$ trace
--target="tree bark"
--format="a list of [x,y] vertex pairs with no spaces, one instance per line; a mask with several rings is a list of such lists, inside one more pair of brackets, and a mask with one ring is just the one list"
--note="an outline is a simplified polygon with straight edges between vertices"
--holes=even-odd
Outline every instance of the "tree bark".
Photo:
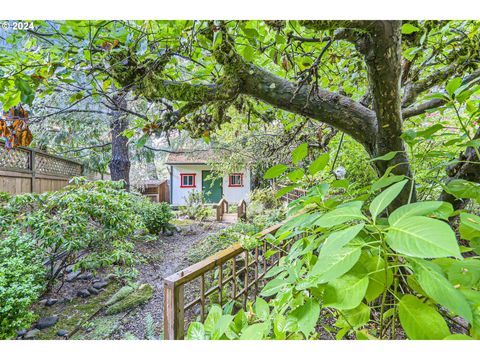
[[[393,151],[399,152],[391,161],[376,161],[375,165],[381,177],[390,167],[392,173],[411,177],[411,171],[404,141],[401,137],[403,124],[401,108],[401,63],[402,59],[401,46],[401,21],[376,21],[367,40],[368,46],[363,50],[367,67],[369,83],[369,92],[372,96],[374,109],[377,121],[377,129],[375,141],[375,149],[370,153],[374,158]],[[392,204],[393,209],[416,199],[414,186],[409,182]]]
[[[450,170],[449,177],[446,182],[446,184],[453,180],[461,179],[473,182],[480,183],[480,159],[477,157],[477,153],[473,147],[468,147],[465,153],[459,157],[459,163]],[[459,199],[443,190],[440,196],[439,200],[448,202],[452,204],[455,210],[463,209],[468,203],[470,199]],[[475,139],[480,139],[480,127],[479,127],[474,138]],[[480,152],[480,146],[477,150]]]
[[127,104],[126,103],[125,94],[115,95],[113,99],[118,110],[113,111],[110,124],[112,141],[112,158],[109,164],[111,179],[115,181],[123,180],[125,183],[126,190],[129,191],[130,185],[130,178],[129,176],[131,163],[129,157],[128,140],[122,133],[128,128],[128,117],[126,113],[119,109],[126,108]]

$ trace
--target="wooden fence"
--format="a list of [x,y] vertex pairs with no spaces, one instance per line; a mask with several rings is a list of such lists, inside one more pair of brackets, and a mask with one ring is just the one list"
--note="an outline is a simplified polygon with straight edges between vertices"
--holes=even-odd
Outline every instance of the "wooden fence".
[[[288,245],[274,245],[265,240],[266,236],[275,234],[282,224],[278,224],[265,230],[260,234],[262,241],[252,250],[245,249],[239,244],[233,245],[193,265],[170,276],[164,280],[164,339],[169,340],[179,340],[184,338],[185,331],[190,321],[196,318],[201,321],[205,320],[208,304],[216,304],[223,305],[232,300],[239,307],[246,307],[248,298],[253,301],[268,280],[264,279],[265,274],[279,262],[280,258],[288,252]],[[269,257],[266,253],[271,250],[277,252]]]
[[73,177],[82,175],[83,169],[81,163],[66,159],[61,157],[48,154],[42,151],[21,147],[8,151],[4,147],[4,142],[0,139],[0,192],[7,192],[13,194],[20,194],[30,192],[40,193],[48,191],[55,191],[60,189],[67,185],[69,180]]

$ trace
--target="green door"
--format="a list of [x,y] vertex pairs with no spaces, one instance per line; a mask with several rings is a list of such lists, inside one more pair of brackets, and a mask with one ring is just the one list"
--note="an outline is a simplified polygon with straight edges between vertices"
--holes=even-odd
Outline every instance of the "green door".
[[210,179],[211,171],[202,171],[202,190],[204,193],[205,199],[207,203],[217,203],[221,200],[222,196],[222,178]]

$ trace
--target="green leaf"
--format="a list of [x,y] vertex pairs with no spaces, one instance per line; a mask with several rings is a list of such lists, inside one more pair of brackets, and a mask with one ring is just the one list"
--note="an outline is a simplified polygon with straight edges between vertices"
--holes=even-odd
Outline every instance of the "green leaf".
[[282,164],[277,164],[268,169],[264,175],[264,179],[271,179],[276,178],[283,174],[288,168],[286,165]]
[[317,172],[321,171],[325,168],[328,163],[329,159],[329,153],[324,153],[317,158],[309,165],[308,172],[312,175],[316,174]]
[[423,201],[425,202],[420,202],[408,204],[402,206],[393,211],[388,218],[388,223],[392,226],[403,219],[414,216],[425,216],[434,214],[439,212],[446,214],[441,218],[448,218],[453,212],[453,208],[451,204],[446,202],[438,201]]
[[431,137],[431,135],[444,128],[445,127],[441,124],[436,123],[436,124],[433,125],[424,130],[420,131],[417,131],[417,137],[421,137],[427,139]]
[[400,182],[393,185],[389,187],[373,199],[370,205],[369,209],[373,219],[375,220],[380,213],[398,196],[404,187],[408,180],[404,180]]
[[464,334],[453,334],[444,338],[443,340],[476,340],[471,337]]
[[462,83],[462,79],[458,77],[451,80],[447,83],[446,88],[445,88],[448,94],[452,97],[456,90],[460,87]]
[[242,54],[245,60],[250,62],[254,60],[255,56],[255,49],[250,46],[246,45],[243,49]]
[[436,340],[443,339],[451,334],[445,321],[435,308],[424,303],[412,295],[404,295],[399,303],[399,314],[400,322],[409,339],[418,340]]
[[206,340],[205,330],[203,324],[198,322],[192,322],[188,328],[187,337],[188,340]]
[[324,297],[324,306],[331,307],[342,310],[346,310],[353,309],[359,306],[365,295],[369,282],[369,277],[364,275],[350,274],[351,273],[343,275],[343,276],[328,283],[325,290]]
[[286,280],[281,278],[276,278],[267,283],[261,292],[261,296],[265,296],[263,297],[274,295],[280,291],[287,285],[290,283]]
[[216,325],[222,316],[223,315],[222,308],[218,305],[214,304],[211,308],[204,323],[204,327],[206,332],[211,333],[215,330]]
[[302,306],[298,307],[290,313],[289,318],[293,320],[297,325],[299,331],[300,331],[307,337],[313,332],[315,331],[315,326],[318,320],[320,313],[320,307],[317,301],[311,298],[309,298]]
[[270,314],[270,310],[269,306],[265,300],[259,297],[257,297],[255,303],[255,313],[260,320],[266,321],[268,318]]
[[392,249],[402,254],[414,257],[425,258],[433,258],[453,256],[457,258],[461,258],[460,250],[456,239],[455,234],[448,224],[438,220],[420,216],[414,216],[401,219],[388,229],[386,238],[389,245]]
[[417,27],[409,23],[404,23],[401,30],[402,34],[406,34],[407,35],[416,32],[417,32],[421,30]]
[[385,262],[381,257],[368,255],[367,253],[362,253],[359,263],[365,268],[368,273],[369,279],[369,284],[366,292],[365,297],[368,302],[372,301],[375,299],[387,289],[390,287],[393,282],[393,274],[390,268],[385,269]]
[[315,277],[315,282],[319,284],[328,282],[341,276],[350,270],[357,262],[362,251],[357,247],[345,247],[340,249],[336,252],[325,255],[320,254],[315,264],[309,274],[309,276]]
[[444,186],[445,191],[453,195],[458,198],[468,198],[475,199],[480,202],[480,184],[461,179],[456,179],[451,181]]
[[357,220],[366,220],[365,216],[362,214],[361,210],[362,202],[352,202],[344,204],[329,212],[321,216],[315,221],[314,225],[326,228],[331,227],[342,224],[348,221]]
[[448,278],[451,283],[460,288],[480,288],[480,260],[476,259],[469,258],[461,261],[456,261],[448,268],[447,273]]
[[273,327],[275,336],[277,340],[285,340],[286,336],[287,319],[283,316],[281,314],[277,314],[274,320]]
[[413,261],[415,272],[415,276],[418,282],[427,295],[441,305],[445,307],[454,313],[461,316],[470,323],[472,322],[472,313],[469,305],[466,299],[461,292],[454,287],[443,275],[438,265],[430,262],[418,259]]
[[297,148],[293,150],[292,155],[292,160],[295,165],[296,165],[308,155],[308,144],[306,143],[301,143]]
[[227,330],[232,322],[232,321],[234,317],[233,315],[222,315],[218,321],[215,325],[215,327],[211,335],[211,339],[213,340],[217,340],[221,338],[222,336]]
[[480,238],[480,217],[473,214],[465,213],[460,213],[460,224],[459,229],[462,239],[469,240],[471,241]]
[[342,311],[335,324],[335,326],[342,328],[356,329],[368,323],[370,319],[371,309],[365,303],[360,303],[360,305],[353,309],[347,310]]
[[146,142],[149,138],[149,135],[147,134],[143,134],[137,142],[135,146],[138,149],[140,149],[144,147]]
[[320,253],[320,255],[326,256],[334,253],[349,243],[353,239],[357,236],[359,232],[363,229],[365,224],[363,222],[343,230],[335,232],[329,235],[322,246]]
[[262,340],[265,334],[268,329],[268,324],[266,323],[258,323],[249,326],[243,330],[241,336],[240,335],[240,340]]
[[288,179],[293,182],[295,182],[303,178],[303,177],[305,173],[303,169],[297,169],[287,174]]
[[275,195],[276,198],[280,198],[296,188],[296,185],[292,185],[284,187],[277,191],[277,193]]
[[387,161],[391,160],[395,157],[397,153],[401,152],[403,151],[392,151],[380,156],[372,159],[369,161]]
[[406,178],[405,177],[404,175],[393,175],[391,176],[383,176],[372,185],[371,188],[372,192],[388,186],[394,183],[396,183]]

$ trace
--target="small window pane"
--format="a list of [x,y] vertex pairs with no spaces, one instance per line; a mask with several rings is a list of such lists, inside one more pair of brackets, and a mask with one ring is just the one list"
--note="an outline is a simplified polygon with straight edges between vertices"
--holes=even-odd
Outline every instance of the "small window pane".
[[181,175],[181,182],[182,186],[187,187],[193,187],[194,185],[194,175]]

